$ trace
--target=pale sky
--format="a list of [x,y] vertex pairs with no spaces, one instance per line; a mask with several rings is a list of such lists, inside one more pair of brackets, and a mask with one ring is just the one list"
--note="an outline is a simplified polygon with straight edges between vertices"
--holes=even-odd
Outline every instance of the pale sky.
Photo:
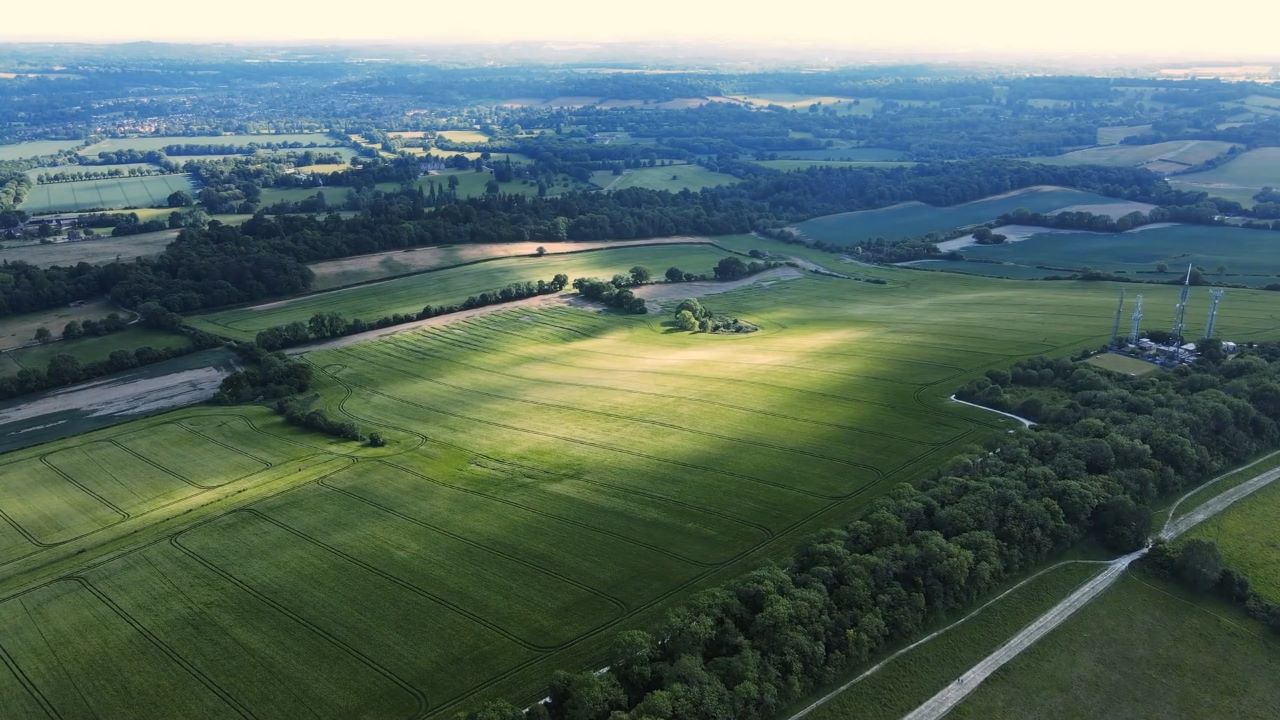
[[209,3],[176,3],[171,0],[56,0],[49,2],[12,1],[0,16],[0,39],[102,41],[136,40],[295,43],[308,41],[461,42],[564,41],[574,42],[685,41],[708,40],[749,45],[784,44],[800,47],[832,47],[847,51],[890,51],[998,54],[1067,54],[1087,56],[1153,56],[1165,59],[1229,58],[1280,61],[1280,3],[1275,0],[1238,0],[1216,3],[1175,0],[821,0],[501,0],[389,0],[367,3],[339,3],[323,0],[219,0]]

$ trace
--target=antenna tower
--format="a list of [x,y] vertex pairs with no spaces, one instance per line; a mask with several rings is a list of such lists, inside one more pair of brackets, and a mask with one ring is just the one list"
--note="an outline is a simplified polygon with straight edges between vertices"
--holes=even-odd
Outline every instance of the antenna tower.
[[1131,323],[1129,337],[1129,344],[1136,345],[1139,339],[1140,330],[1140,326],[1143,314],[1143,296],[1139,293],[1136,297],[1135,306],[1131,319]]
[[1122,288],[1119,293],[1119,301],[1115,312],[1112,333],[1111,332],[1110,346],[1114,348],[1119,346],[1119,332],[1122,312],[1125,296],[1125,289]]
[[1223,289],[1210,289],[1211,304],[1205,331],[1205,338],[1212,338],[1215,329],[1216,319],[1219,303],[1225,292]]
[[1185,312],[1190,290],[1189,280],[1192,267],[1189,263],[1185,280],[1180,294],[1178,303],[1175,307],[1175,314],[1171,334],[1171,342],[1176,347],[1181,346],[1184,341],[1183,337],[1185,329]]

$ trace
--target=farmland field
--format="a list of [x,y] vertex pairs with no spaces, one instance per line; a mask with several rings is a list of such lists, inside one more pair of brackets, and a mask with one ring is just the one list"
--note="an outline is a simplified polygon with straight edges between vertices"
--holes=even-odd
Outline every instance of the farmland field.
[[490,137],[481,132],[474,130],[442,130],[437,133],[437,136],[447,141],[455,143],[487,143],[490,139]]
[[883,148],[833,146],[828,148],[808,150],[794,150],[780,151],[776,154],[782,159],[829,160],[862,161],[897,161],[903,159],[903,154],[895,150]]
[[34,334],[39,327],[43,326],[57,334],[71,320],[82,321],[86,319],[100,320],[114,311],[124,316],[129,314],[104,299],[88,302],[82,305],[56,308],[30,313],[0,317],[0,351],[5,351],[22,346],[33,341]]
[[[1,473],[0,507],[14,522],[0,526],[0,616],[6,624],[5,656],[26,680],[0,673],[18,703],[51,702],[62,716],[110,715],[129,697],[150,697],[130,717],[225,716],[295,717],[444,717],[484,696],[536,699],[551,669],[597,667],[612,631],[649,622],[694,591],[768,558],[786,555],[806,532],[848,521],[876,493],[919,475],[959,447],[1008,428],[1010,422],[945,399],[966,378],[1030,353],[1064,354],[1107,334],[1115,287],[1104,283],[1025,283],[876,269],[885,286],[811,275],[708,297],[708,306],[755,322],[762,330],[744,337],[671,333],[659,316],[626,316],[570,307],[502,309],[443,326],[306,355],[322,383],[305,401],[387,435],[390,445],[375,450],[288,429],[264,407],[193,408],[13,453],[6,460],[39,474]],[[1240,338],[1274,336],[1273,304],[1266,294],[1240,291],[1222,330]],[[513,278],[540,277],[554,271],[549,262],[523,258],[478,266],[510,265]],[[604,266],[635,264],[636,249],[576,255]],[[416,287],[412,307],[432,300],[435,280]],[[1152,289],[1152,304],[1173,302],[1173,287]],[[92,462],[112,469],[110,475],[84,473]],[[736,238],[782,253],[786,245]],[[125,489],[111,478],[145,476]],[[280,683],[302,684],[297,693],[279,692]],[[34,508],[32,482],[45,502]]]
[[955,628],[891,661],[875,673],[818,708],[808,716],[809,720],[842,720],[853,717],[863,720],[896,720],[912,710],[962,673],[1098,572],[1101,566],[1092,564],[1070,564],[1049,571],[1019,588]]
[[739,182],[738,178],[727,174],[715,172],[698,165],[675,165],[669,166],[626,170],[623,175],[618,176],[607,170],[593,172],[591,181],[599,186],[608,190],[619,190],[631,187],[635,187],[676,192],[686,189],[694,191]]
[[1158,172],[1172,172],[1198,165],[1223,154],[1232,147],[1232,143],[1203,140],[1179,140],[1143,145],[1108,145],[1069,152],[1059,156],[1032,158],[1037,162],[1062,165],[1091,164],[1119,167],[1133,167],[1154,165],[1151,169]]
[[314,143],[318,146],[331,146],[340,144],[337,140],[323,133],[284,133],[274,134],[205,135],[201,136],[148,136],[125,138],[110,138],[95,143],[79,151],[80,156],[96,157],[98,153],[125,150],[135,150],[140,152],[159,151],[169,145],[227,145],[245,147],[254,144],[277,143],[301,143],[305,145]]
[[116,178],[38,185],[33,187],[20,208],[29,213],[38,213],[96,209],[138,208],[163,206],[169,194],[179,190],[193,192],[193,186],[189,176],[182,174]]
[[1265,627],[1234,608],[1202,596],[1189,596],[1174,586],[1132,571],[1058,628],[994,674],[947,716],[975,720],[1040,717],[1062,720],[1109,717],[1138,717],[1189,720],[1227,718],[1271,718],[1280,703],[1280,685],[1274,681],[1280,670],[1280,640]]
[[853,212],[819,217],[799,223],[796,228],[808,238],[836,244],[853,246],[870,238],[881,237],[892,239],[919,237],[932,232],[940,232],[988,221],[1019,208],[1042,212],[1049,212],[1072,206],[1113,203],[1117,200],[1089,193],[1061,188],[1034,188],[1029,190],[948,207],[933,207],[920,202],[905,203],[875,210]]
[[[177,235],[178,230],[165,230],[120,237],[100,235],[93,239],[73,242],[35,243],[9,245],[0,251],[0,259],[11,261],[20,261],[43,267],[58,265],[66,266],[84,262],[95,264],[113,261],[117,259],[126,260],[160,253]],[[166,208],[163,216],[173,211]],[[109,233],[108,229],[99,232]]]
[[0,145],[0,161],[20,159],[48,155],[52,155],[65,150],[69,150],[83,144],[83,141],[75,140],[39,140],[33,141]]
[[663,243],[677,243],[697,242],[698,238],[667,238],[669,239],[625,241],[530,242],[479,243],[424,247],[407,250],[398,250],[309,264],[315,277],[311,287],[315,290],[324,290],[399,275],[478,261],[523,255],[534,255],[540,247],[550,254],[570,253],[579,251]]
[[1115,353],[1103,353],[1089,358],[1087,362],[1093,365],[1125,375],[1136,376],[1146,375],[1159,369],[1158,365]]
[[802,170],[812,167],[894,167],[914,164],[909,162],[897,161],[849,160],[813,160],[791,159],[780,159],[778,160],[756,160],[752,162],[761,166],[785,172],[789,171]]
[[1266,186],[1280,187],[1280,148],[1266,147],[1248,151],[1226,163],[1207,171],[1176,176],[1170,179],[1171,184],[1180,189],[1205,191],[1212,195],[1235,200],[1247,206],[1254,205],[1253,195]]
[[[105,360],[115,350],[132,351],[145,346],[157,349],[188,346],[190,343],[186,336],[135,326],[118,332],[98,337],[87,337],[70,340],[62,340],[10,351],[3,354],[19,368],[44,369],[52,358],[59,354],[68,354],[83,363]],[[49,328],[57,335],[61,332],[61,327]]]
[[569,255],[552,255],[539,258],[513,258],[397,278],[378,283],[320,293],[248,308],[238,308],[190,318],[191,325],[219,335],[250,340],[264,328],[299,320],[306,322],[314,313],[336,311],[349,318],[375,319],[394,313],[416,314],[426,305],[458,304],[471,295],[500,288],[513,282],[548,280],[561,271],[571,278],[595,276],[608,278],[617,273],[625,273],[636,264],[646,266],[657,275],[674,265],[688,272],[707,273],[728,252],[704,245],[671,245],[667,246],[608,249]]
[[1243,499],[1217,516],[1206,521],[1188,534],[1187,538],[1211,540],[1217,544],[1226,565],[1244,574],[1250,581],[1252,587],[1271,602],[1280,603],[1280,529],[1275,520],[1280,510],[1280,485],[1272,484]]
[[[965,257],[987,262],[948,263],[946,267],[976,274],[1003,276],[1012,271],[1023,272],[1019,277],[1044,277],[1064,274],[1087,267],[1112,273],[1122,273],[1146,280],[1172,280],[1184,273],[1188,262],[1205,268],[1207,282],[1221,281],[1260,287],[1280,281],[1280,237],[1275,232],[1223,226],[1172,225],[1119,233],[1043,233],[1015,243],[965,247],[960,251]],[[1158,263],[1167,265],[1166,273],[1155,272]],[[936,267],[936,262],[919,263],[923,267]],[[1219,275],[1218,266],[1226,266],[1226,275]]]
[[1112,145],[1120,143],[1125,138],[1147,132],[1151,129],[1151,125],[1145,124],[1146,125],[1124,126],[1116,126],[1100,127],[1097,132],[1097,143],[1100,145]]

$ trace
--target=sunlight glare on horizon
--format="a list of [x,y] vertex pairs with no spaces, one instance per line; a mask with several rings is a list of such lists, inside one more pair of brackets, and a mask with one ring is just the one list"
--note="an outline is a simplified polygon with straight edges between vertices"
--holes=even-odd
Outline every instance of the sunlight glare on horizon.
[[994,55],[1017,53],[1176,58],[1278,58],[1273,30],[1280,17],[1280,4],[1250,1],[1248,23],[1236,17],[1216,25],[1206,12],[1189,13],[1155,0],[1080,0],[1062,6],[1011,0],[921,0],[898,3],[870,3],[805,0],[776,4],[706,1],[649,0],[641,3],[605,3],[569,0],[536,3],[499,0],[481,4],[408,2],[401,0],[329,10],[319,2],[227,0],[210,6],[177,6],[152,0],[121,0],[112,4],[90,0],[70,0],[51,6],[20,2],[7,10],[0,40],[155,41],[219,41],[265,43],[336,42],[438,43],[704,41],[726,44],[743,55],[751,50],[733,43],[849,50]]

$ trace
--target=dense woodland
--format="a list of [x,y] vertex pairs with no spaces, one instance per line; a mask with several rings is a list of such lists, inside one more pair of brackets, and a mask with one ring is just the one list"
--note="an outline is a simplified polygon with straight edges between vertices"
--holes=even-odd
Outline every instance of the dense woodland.
[[872,504],[860,520],[816,536],[800,546],[786,563],[766,567],[705,593],[674,611],[653,632],[627,631],[615,637],[606,672],[558,673],[550,682],[549,701],[524,711],[500,703],[470,715],[475,720],[518,720],[523,717],[574,720],[768,718],[891,643],[908,641],[944,615],[973,604],[1008,577],[1028,571],[1090,535],[1117,553],[1143,546],[1150,527],[1150,505],[1280,443],[1280,345],[1266,343],[1225,361],[1219,356],[1168,372],[1134,379],[1065,359],[1033,358],[970,382],[960,393],[971,400],[1028,413],[1042,422],[1036,429],[995,436],[986,448],[975,447],[947,461],[935,476],[916,486],[903,484]]

